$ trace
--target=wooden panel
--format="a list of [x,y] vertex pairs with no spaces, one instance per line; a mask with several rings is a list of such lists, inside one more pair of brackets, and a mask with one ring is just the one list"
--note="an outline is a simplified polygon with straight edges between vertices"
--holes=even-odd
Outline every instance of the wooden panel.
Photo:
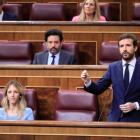
[[42,50],[42,44],[44,41],[37,42],[31,41],[33,49],[33,55],[34,57],[35,53],[43,51]]
[[109,3],[111,6],[111,20],[114,21],[121,21],[121,3],[119,2],[109,2]]
[[29,86],[54,86],[52,87],[60,86],[60,78],[56,78],[50,77],[51,78],[47,77],[49,78],[39,77],[32,77],[27,79],[29,80],[27,81]]
[[97,55],[97,46],[96,42],[88,42],[84,41],[86,42],[75,42],[78,43],[79,49],[80,61],[80,65],[86,65],[84,64],[88,65],[92,65],[90,64],[95,65],[96,65],[97,58],[96,53]]
[[[83,87],[83,82],[80,77],[80,76],[79,74],[79,78],[73,78],[69,79],[68,83],[69,81],[69,89],[75,90],[79,87]],[[82,74],[82,71],[81,72]]]
[[0,41],[11,41],[15,40],[14,35],[14,33],[13,32],[9,33],[11,32],[3,32],[1,33],[0,31]]
[[[80,60],[79,64],[82,65],[96,65],[97,61],[97,42],[95,41],[83,41],[85,40],[81,41],[78,41],[74,40],[73,42],[77,43],[79,47],[79,60]],[[67,41],[67,40],[64,42],[70,42],[72,41]]]
[[88,137],[76,136],[36,136],[36,140],[91,140],[89,138],[91,137],[86,136]]
[[0,77],[0,87],[4,87],[9,81],[13,80],[17,80],[17,78],[15,77]]
[[0,134],[0,140],[34,140],[34,136],[24,135],[13,135],[7,134],[9,135],[4,135]]
[[56,97],[57,94],[56,94],[59,89],[60,88],[55,88],[39,87],[28,87],[30,86],[26,87],[27,88],[31,88],[35,89],[37,94],[38,108],[38,113],[39,111],[38,116],[39,120],[54,120],[54,112],[56,99],[57,95]]

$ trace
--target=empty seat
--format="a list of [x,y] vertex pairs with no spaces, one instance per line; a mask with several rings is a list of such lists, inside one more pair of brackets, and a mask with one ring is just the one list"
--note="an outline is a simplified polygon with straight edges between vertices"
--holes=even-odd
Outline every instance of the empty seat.
[[0,64],[32,64],[33,59],[32,48],[31,44],[30,42],[26,42],[12,41],[7,41],[3,42],[0,42]]
[[30,20],[33,21],[33,20],[36,21],[65,21],[65,16],[64,5],[62,4],[52,4],[40,3],[36,3],[32,5],[30,16]]
[[57,98],[55,108],[55,120],[64,121],[97,121],[98,113],[97,99],[96,95],[94,95],[85,91],[81,90],[59,90],[57,94]]
[[100,8],[101,12],[101,16],[102,14],[106,19],[107,21],[111,21],[111,8],[110,4],[106,3],[99,3]]
[[7,12],[8,12],[17,16],[19,20],[22,20],[23,18],[22,13],[22,9],[21,11],[22,5],[20,4],[3,4],[3,5],[2,9]]
[[99,60],[98,64],[101,65],[109,65],[111,63],[122,59],[122,58],[119,51],[118,43],[116,42],[103,42],[101,46],[100,52],[99,55]]
[[[27,106],[33,110],[34,117],[35,121],[38,117],[38,113],[37,115],[38,112],[37,105],[37,98],[36,91],[33,89],[25,89],[25,93],[26,93],[25,97],[27,104]],[[3,94],[4,90],[2,87],[0,90],[0,102],[0,104],[3,98]],[[0,105],[0,107],[2,107],[1,104]]]
[[140,3],[136,3],[133,5],[132,16],[132,21],[140,21]]
[[[101,15],[105,17],[107,21],[111,21],[111,8],[110,4],[106,3],[99,3],[99,6],[101,11]],[[77,11],[77,15],[79,15],[81,12],[81,8],[82,10],[83,3],[79,3],[79,6]]]
[[[77,43],[71,43],[73,42],[69,43],[62,43],[61,49],[64,50],[65,50],[74,54],[75,54],[76,57],[79,65],[80,62],[79,53],[79,47]],[[42,51],[46,51],[47,49],[47,47],[45,41],[42,45]]]

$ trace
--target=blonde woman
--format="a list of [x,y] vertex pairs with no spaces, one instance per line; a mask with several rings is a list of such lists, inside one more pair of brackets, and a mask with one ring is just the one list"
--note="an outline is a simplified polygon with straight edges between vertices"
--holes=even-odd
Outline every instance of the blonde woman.
[[25,106],[28,104],[26,104],[25,95],[25,91],[23,87],[19,82],[15,81],[10,81],[6,86],[4,90],[4,93],[3,98],[1,104],[2,104],[2,108],[0,108],[0,119],[3,120],[34,120],[33,113],[32,109]]
[[85,0],[83,4],[83,5],[80,15],[73,17],[72,21],[88,21],[86,22],[91,21],[106,21],[105,17],[101,16],[100,12],[100,8],[99,5],[98,0]]

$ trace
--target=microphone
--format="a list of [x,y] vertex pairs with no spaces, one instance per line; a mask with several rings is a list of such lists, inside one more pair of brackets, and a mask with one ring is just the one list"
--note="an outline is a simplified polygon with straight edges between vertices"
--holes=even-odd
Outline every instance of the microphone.
[[109,86],[110,91],[109,89],[109,93],[106,100],[105,101],[104,105],[99,116],[98,121],[99,123],[100,120],[105,107],[110,95],[112,90],[112,84],[110,88]]

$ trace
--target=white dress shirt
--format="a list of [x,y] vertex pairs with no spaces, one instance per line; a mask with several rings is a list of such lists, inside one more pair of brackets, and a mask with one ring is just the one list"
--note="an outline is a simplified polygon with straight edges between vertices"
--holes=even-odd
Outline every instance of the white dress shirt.
[[[128,68],[129,70],[129,83],[130,83],[134,70],[136,62],[136,58],[134,59],[129,63],[128,62],[129,66]],[[123,78],[124,76],[125,71],[126,65],[125,67],[126,62],[123,60],[122,59],[123,72]]]
[[[55,57],[54,61],[54,65],[58,65],[59,64],[60,52],[56,54]],[[48,60],[47,65],[51,65],[53,58],[51,53],[49,52]]]

